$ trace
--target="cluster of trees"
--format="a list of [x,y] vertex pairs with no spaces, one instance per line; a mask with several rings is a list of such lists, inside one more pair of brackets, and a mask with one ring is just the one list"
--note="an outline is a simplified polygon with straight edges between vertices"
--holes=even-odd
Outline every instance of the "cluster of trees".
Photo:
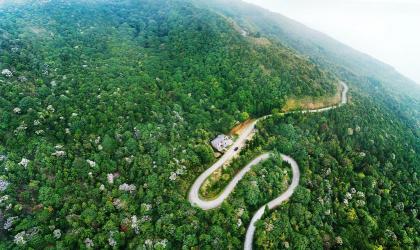
[[[238,121],[267,114],[281,107],[288,96],[323,96],[335,93],[335,78],[321,70],[311,62],[274,41],[270,44],[259,45],[242,36],[222,16],[181,1],[152,0],[130,1],[75,1],[70,4],[61,0],[49,2],[37,1],[18,8],[12,7],[0,10],[0,249],[24,248],[74,248],[123,249],[140,247],[162,249],[188,249],[241,248],[246,227],[255,209],[282,192],[290,176],[289,169],[276,158],[255,168],[220,209],[207,212],[191,207],[185,196],[194,179],[215,160],[209,142],[214,135],[227,131]],[[409,186],[395,185],[400,181],[410,182],[418,170],[409,167],[418,164],[417,136],[408,133],[396,116],[387,115],[386,110],[362,96],[354,95],[355,106],[329,115],[298,116],[270,119],[260,127],[261,132],[253,141],[250,151],[272,150],[293,155],[303,167],[303,186],[289,206],[305,201],[295,212],[311,208],[315,198],[307,191],[322,192],[327,186],[320,176],[320,166],[331,167],[330,184],[340,183],[340,188],[328,194],[342,202],[342,192],[349,183],[370,199],[364,183],[376,177],[385,198],[386,210],[375,205],[375,211],[366,210],[367,200],[363,210],[355,206],[356,222],[350,225],[342,225],[341,215],[350,211],[338,206],[327,219],[319,215],[317,230],[342,237],[344,244],[352,245],[353,236],[361,227],[356,223],[359,218],[376,218],[378,225],[384,222],[397,239],[407,238],[407,244],[416,245],[416,230],[408,211],[413,208],[413,192],[416,182]],[[297,230],[306,223],[305,216],[294,216],[292,230],[284,233],[285,238],[299,237],[319,243],[318,239]],[[375,143],[366,143],[366,135],[360,136],[355,132],[350,145],[346,143],[350,119],[359,114],[361,131],[371,136]],[[271,232],[258,229],[257,246],[266,247],[273,243],[280,226],[275,225]],[[384,246],[392,246],[391,237],[380,241],[385,230],[379,227],[368,236]],[[394,218],[395,207],[402,209],[407,215],[400,220]],[[265,219],[285,223],[280,217],[282,209]],[[346,176],[339,175],[336,168],[350,165]],[[366,107],[379,118],[370,123]],[[340,232],[327,226],[333,222],[340,226]],[[387,150],[394,148],[395,158],[390,160]],[[362,148],[367,157],[360,158]],[[388,169],[379,171],[378,166]]]
[[418,178],[419,154],[419,139],[404,122],[386,108],[353,91],[351,104],[325,114],[279,116],[266,121],[260,128],[265,141],[272,141],[270,147],[292,155],[299,163],[302,173],[300,185],[289,202],[272,213],[267,214],[264,220],[260,222],[257,230],[256,245],[261,248],[285,248],[290,247],[294,249],[323,248],[388,249],[396,248],[411,249],[419,245],[418,201],[416,199],[420,182]]

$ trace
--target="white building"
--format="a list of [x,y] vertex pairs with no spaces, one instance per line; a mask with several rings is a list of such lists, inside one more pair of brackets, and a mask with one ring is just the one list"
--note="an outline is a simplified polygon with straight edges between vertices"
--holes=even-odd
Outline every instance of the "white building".
[[222,152],[226,151],[228,147],[232,145],[233,144],[233,140],[229,136],[221,134],[222,135],[218,135],[211,143],[211,144],[217,151]]

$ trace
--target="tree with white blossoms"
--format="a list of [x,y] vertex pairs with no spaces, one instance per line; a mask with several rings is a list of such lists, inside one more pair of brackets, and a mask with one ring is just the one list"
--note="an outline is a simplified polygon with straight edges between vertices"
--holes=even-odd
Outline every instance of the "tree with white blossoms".
[[346,199],[351,200],[352,198],[352,194],[348,192],[345,194]]
[[336,244],[340,245],[340,247],[343,243],[343,241],[341,237],[339,236],[338,235],[335,239]]
[[176,170],[176,174],[179,175],[184,175],[186,172],[186,166],[181,166],[181,168],[179,168]]
[[396,210],[399,211],[403,211],[404,209],[404,203],[402,202],[398,202],[395,207]]
[[141,207],[145,210],[143,211],[147,211],[146,212],[151,210],[152,206],[153,205],[149,204],[143,203],[142,205],[141,203]]
[[20,114],[21,113],[21,109],[19,107],[15,107],[13,110],[14,113],[16,114]]
[[112,203],[113,203],[113,205],[119,209],[122,207],[122,203],[120,199],[116,198],[118,199],[114,199]]
[[166,248],[168,241],[167,239],[163,239],[155,243],[154,247],[157,248]]
[[10,183],[5,180],[1,179],[0,180],[0,191],[2,192],[6,190]]
[[107,174],[107,179],[109,184],[113,184],[114,182],[114,176],[111,172],[110,174]]
[[10,230],[13,224],[18,218],[16,215],[15,217],[11,217],[7,218],[6,222],[4,224],[3,229],[6,230]]
[[392,230],[388,229],[386,229],[385,232],[385,237],[388,238],[389,238],[393,240],[397,240],[397,236],[396,235]]
[[146,239],[144,243],[145,246],[149,248],[151,248],[153,244],[153,241],[150,239]]
[[26,239],[25,241],[26,233],[27,232],[23,231],[15,235],[14,239],[14,243],[19,246],[22,246],[26,244]]
[[23,120],[22,123],[15,129],[14,133],[17,134],[22,131],[25,131],[27,128],[27,126]]
[[95,167],[96,166],[96,162],[93,161],[88,159],[88,160],[85,161],[91,166],[89,167]]
[[61,230],[60,229],[56,229],[53,231],[53,235],[55,239],[59,239],[61,236]]
[[236,215],[239,217],[241,217],[244,213],[245,209],[243,208],[238,208],[236,211]]
[[28,79],[24,76],[19,76],[18,79],[20,82],[26,82]]
[[345,206],[346,204],[346,207],[349,203],[347,199],[344,199],[343,202]]
[[40,228],[38,227],[32,227],[34,228],[30,228],[26,233],[26,238],[29,240],[35,236],[38,235],[39,231],[40,233]]
[[367,203],[363,200],[357,200],[356,202],[356,206],[358,207],[362,207]]
[[24,168],[28,168],[27,167],[29,163],[31,161],[25,158],[22,158],[20,162],[17,164],[24,167]]
[[86,238],[84,241],[86,248],[93,248],[94,247],[94,243],[93,242],[90,238]]
[[56,112],[55,111],[55,109],[52,105],[48,105],[47,108],[47,110],[51,112],[52,113]]
[[265,230],[269,232],[273,230],[274,229],[274,225],[271,223],[265,223]]
[[8,200],[9,198],[9,196],[7,195],[3,195],[5,196],[0,197],[0,205],[4,203],[3,202]]
[[57,151],[53,153],[52,152],[52,156],[60,157],[64,157],[66,154],[66,152],[61,150]]
[[238,219],[237,222],[237,227],[241,227],[242,225],[243,224],[241,219]]
[[36,133],[34,134],[39,135],[43,134],[46,132],[43,130],[38,130],[34,132]]
[[127,185],[129,184],[125,183],[119,186],[119,190],[123,191],[130,192],[130,193],[136,190],[136,186],[133,184]]
[[418,214],[418,210],[414,208],[410,210],[413,217],[416,218]]
[[8,77],[12,77],[13,75],[13,73],[8,69],[3,69],[1,72],[2,75]]
[[108,240],[108,242],[111,247],[115,247],[117,244],[116,240],[113,238],[114,232],[111,231],[109,234],[110,234]]
[[131,228],[136,232],[134,233],[139,234],[139,223],[136,215],[133,215],[131,218]]
[[171,172],[171,174],[169,178],[171,181],[175,181],[177,178],[177,174],[175,172]]

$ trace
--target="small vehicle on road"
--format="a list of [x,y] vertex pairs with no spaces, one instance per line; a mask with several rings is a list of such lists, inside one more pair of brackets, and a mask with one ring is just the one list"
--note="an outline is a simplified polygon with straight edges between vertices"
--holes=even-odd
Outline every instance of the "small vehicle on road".
[[235,146],[234,151],[236,151],[240,148],[236,147]]

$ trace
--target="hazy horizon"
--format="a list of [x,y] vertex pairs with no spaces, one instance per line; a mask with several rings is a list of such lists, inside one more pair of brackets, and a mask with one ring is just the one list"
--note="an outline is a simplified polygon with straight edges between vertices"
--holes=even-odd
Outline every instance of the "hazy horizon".
[[[321,0],[314,1],[308,0],[244,0],[275,12],[279,13],[304,24],[309,27],[324,33],[331,37],[392,66],[403,75],[420,84],[420,33],[416,34],[420,20],[420,1],[414,0]],[[0,0],[0,5],[6,3],[23,4],[29,0]]]
[[405,76],[420,84],[420,33],[415,33],[420,23],[420,1],[410,0],[343,0],[339,1],[329,0],[320,0],[316,1],[306,0],[243,0],[286,16],[324,33],[360,51],[370,55],[392,66]]

